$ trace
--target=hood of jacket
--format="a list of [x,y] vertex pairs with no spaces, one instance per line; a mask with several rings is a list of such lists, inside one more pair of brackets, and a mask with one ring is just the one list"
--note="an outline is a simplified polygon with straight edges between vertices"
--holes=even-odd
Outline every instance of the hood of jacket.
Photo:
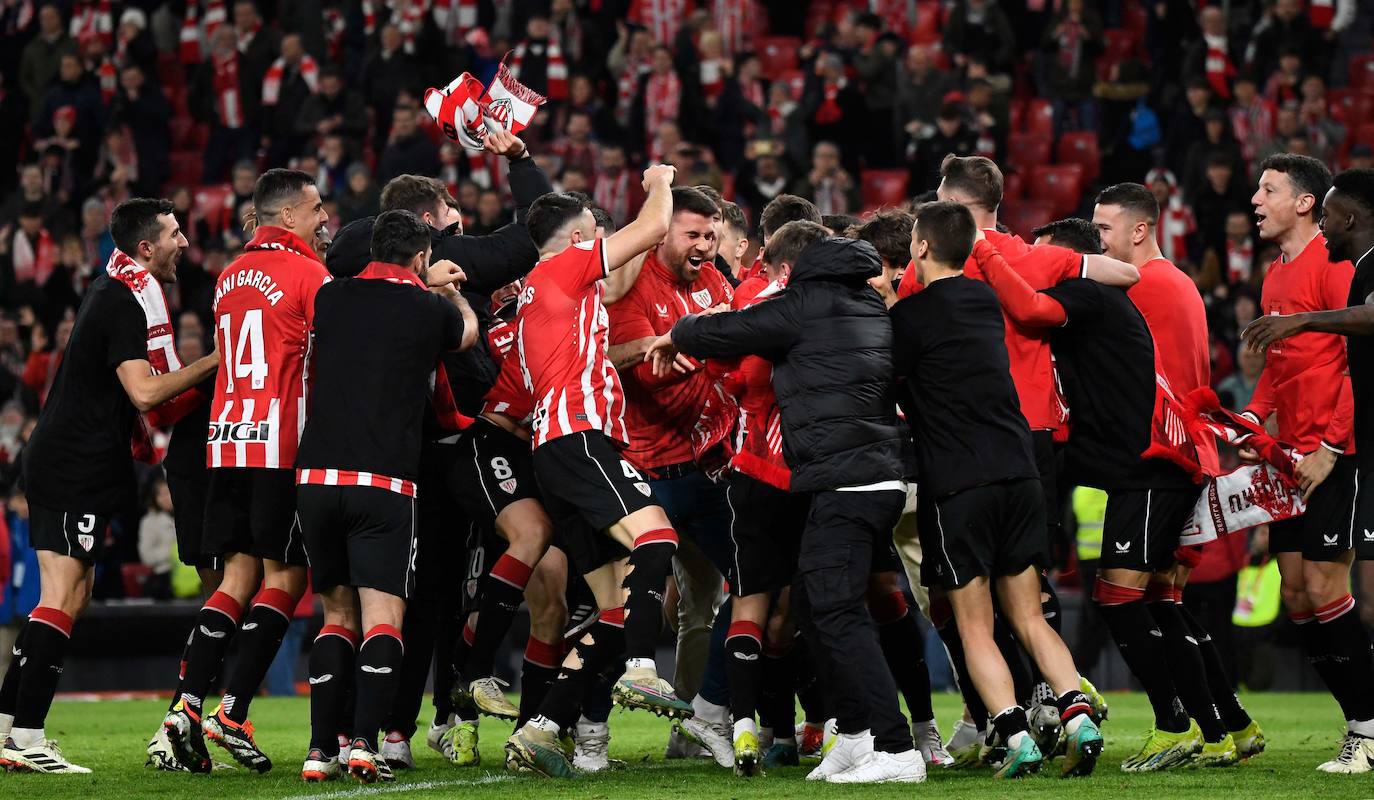
[[866,241],[837,237],[829,237],[818,241],[805,248],[791,270],[788,285],[795,285],[800,282],[824,280],[850,284],[863,282],[882,274],[881,261],[874,247]]

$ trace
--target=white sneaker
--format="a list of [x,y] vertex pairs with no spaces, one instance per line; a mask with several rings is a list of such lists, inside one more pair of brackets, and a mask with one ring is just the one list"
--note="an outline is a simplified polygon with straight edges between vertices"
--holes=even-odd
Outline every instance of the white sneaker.
[[898,754],[879,751],[870,752],[862,761],[849,769],[826,778],[827,783],[921,783],[926,779],[926,767],[923,759],[915,749]]
[[145,766],[152,766],[161,771],[184,772],[190,771],[177,757],[165,727],[159,726],[158,731],[149,742],[146,749],[147,755]]
[[0,753],[0,759],[9,770],[53,774],[91,774],[90,769],[72,763],[65,758],[54,740],[46,739],[39,743],[25,748],[19,748],[11,737],[7,737]]
[[670,731],[670,734],[664,755],[665,759],[683,759],[712,758],[710,751],[682,734],[678,726],[674,725]]
[[411,750],[409,738],[405,737],[398,731],[390,731],[380,745],[379,756],[383,759],[394,769],[405,769],[414,768],[415,762]]
[[838,735],[819,765],[806,776],[807,781],[827,780],[831,777],[851,768],[862,762],[873,750],[874,737],[866,730],[863,734],[845,735]]
[[926,765],[947,768],[955,763],[954,759],[945,748],[936,721],[932,720],[913,722],[912,727],[913,741]]
[[1342,742],[1340,753],[1333,759],[1324,763],[1316,768],[1320,771],[1330,773],[1353,774],[1370,772],[1374,767],[1370,762],[1374,757],[1374,740],[1348,732]]
[[677,724],[680,735],[705,749],[722,768],[730,769],[734,768],[734,753],[732,740],[733,728],[729,722],[707,722],[697,717],[692,717]]
[[453,726],[453,715],[450,715],[447,721],[441,724],[430,724],[426,739],[427,744],[430,748],[444,757],[446,761],[452,761],[453,755],[453,746],[452,739],[444,736]]
[[574,768],[582,772],[591,773],[602,771],[611,768],[612,762],[608,755],[610,737],[608,724],[592,722],[582,718],[577,723],[575,729],[575,744],[573,762]]

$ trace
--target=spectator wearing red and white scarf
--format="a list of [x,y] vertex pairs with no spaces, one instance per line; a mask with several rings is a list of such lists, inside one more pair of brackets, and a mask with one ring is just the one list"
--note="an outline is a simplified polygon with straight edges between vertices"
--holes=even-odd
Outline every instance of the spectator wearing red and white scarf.
[[1255,268],[1255,237],[1250,215],[1244,212],[1234,212],[1228,215],[1225,225],[1225,261],[1222,265],[1224,277],[1227,283],[1233,285],[1251,282],[1257,275]]
[[643,134],[646,141],[652,140],[658,135],[660,127],[666,122],[677,123],[680,110],[682,84],[674,69],[671,52],[665,45],[658,45],[653,51],[649,76],[644,82],[641,95],[644,121]]
[[688,14],[688,0],[632,0],[628,14],[629,20],[648,29],[654,40],[660,43],[672,43]]
[[709,106],[713,108],[724,88],[726,80],[733,68],[732,63],[725,53],[722,36],[717,31],[708,30],[701,32],[697,45],[698,63],[698,77],[703,97]]
[[643,78],[650,70],[653,42],[647,31],[638,29],[632,30],[626,29],[613,47],[607,59],[608,67],[617,77],[617,96],[615,115],[618,124],[624,128],[630,128],[635,104]]
[[606,145],[601,148],[601,158],[593,193],[596,204],[608,212],[618,227],[626,224],[636,216],[645,199],[642,183],[635,171],[628,168],[624,149],[618,145]]
[[1274,104],[1260,96],[1254,79],[1248,76],[1240,76],[1233,85],[1234,101],[1228,112],[1234,134],[1240,146],[1242,157],[1248,162],[1255,160],[1262,148],[1268,145],[1274,134],[1275,117],[1277,110]]
[[551,38],[551,27],[548,17],[542,14],[534,14],[527,22],[526,37],[514,48],[509,66],[511,74],[527,87],[551,100],[562,100],[567,98],[568,88],[568,67],[558,42]]
[[[711,6],[713,27],[722,37],[724,50],[727,56],[735,56],[753,49],[754,33],[762,16],[756,0],[712,0]],[[903,3],[907,0],[896,0]]]
[[304,49],[301,37],[296,34],[286,34],[281,40],[281,55],[266,72],[262,86],[262,115],[263,132],[270,136],[271,142],[268,151],[269,165],[284,165],[290,158],[300,154],[306,138],[297,133],[296,122],[305,101],[318,90],[319,68],[316,62]]
[[1189,261],[1188,241],[1197,232],[1197,224],[1190,208],[1184,202],[1175,176],[1170,170],[1156,167],[1146,175],[1145,183],[1151,190],[1160,206],[1160,221],[1156,228],[1159,247],[1165,259],[1177,264]]
[[108,47],[113,44],[113,20],[110,0],[77,0],[73,6],[69,27],[69,35],[78,41],[92,36],[97,37]]

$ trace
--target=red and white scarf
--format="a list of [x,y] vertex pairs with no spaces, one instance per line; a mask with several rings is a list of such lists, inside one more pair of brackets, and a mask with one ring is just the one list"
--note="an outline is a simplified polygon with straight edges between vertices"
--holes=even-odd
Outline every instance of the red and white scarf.
[[[550,38],[545,44],[546,56],[546,91],[548,99],[557,100],[566,99],[568,92],[568,69],[558,42]],[[531,51],[530,40],[524,40],[517,45],[512,54],[508,69],[517,79],[521,78],[521,69],[524,57]]]
[[92,37],[100,39],[108,49],[113,44],[113,21],[110,0],[79,0],[74,5],[69,26],[69,35],[79,41]]
[[201,44],[198,20],[198,8],[195,2],[188,2],[179,35],[179,60],[184,65],[194,65],[201,62]]
[[[205,7],[204,25],[206,40],[210,39],[220,27],[228,22],[228,15],[224,0],[206,0]],[[246,47],[247,42],[240,41],[240,47]]]
[[1309,19],[1313,28],[1319,31],[1325,31],[1330,29],[1334,21],[1335,15],[1335,0],[1309,0],[1308,7]]
[[17,282],[33,281],[37,286],[42,286],[51,274],[57,264],[57,246],[53,238],[46,229],[40,229],[37,242],[31,242],[21,229],[16,228],[11,241],[11,254],[14,277]]
[[655,137],[662,122],[677,122],[680,108],[681,83],[675,72],[671,70],[661,75],[652,74],[645,85],[645,132],[647,137]]
[[112,101],[118,90],[117,70],[112,60],[107,56],[95,67],[95,73],[98,79],[102,100],[107,105]]
[[672,46],[682,22],[686,19],[688,10],[687,0],[632,0],[628,15],[630,20],[647,28],[657,42]]
[[827,81],[823,86],[823,95],[822,102],[814,114],[814,120],[816,124],[826,125],[839,123],[844,117],[843,111],[838,102],[838,97],[843,86],[843,80],[834,82]]
[[712,15],[716,30],[721,34],[726,55],[733,56],[750,50],[754,32],[759,16],[759,11],[755,0],[712,0]]
[[[278,103],[287,66],[284,58],[278,58],[267,71],[264,77],[262,93],[262,102],[264,106],[273,106]],[[304,54],[297,68],[312,94],[316,92],[318,86],[319,68],[314,59],[308,54]]]
[[1196,221],[1190,208],[1182,201],[1175,176],[1170,171],[1157,167],[1148,173],[1145,180],[1146,185],[1151,185],[1157,181],[1163,181],[1170,187],[1170,196],[1165,206],[1161,210],[1161,221],[1157,228],[1157,240],[1163,256],[1171,262],[1177,263],[1188,259],[1187,237],[1196,231]]
[[651,70],[646,61],[632,59],[627,57],[625,65],[617,81],[618,94],[615,112],[617,122],[623,127],[628,125],[635,98],[638,92],[641,78]]
[[239,129],[244,125],[243,111],[240,94],[239,71],[239,54],[234,50],[228,57],[216,56],[211,57],[214,71],[213,88],[215,95],[215,108],[224,127],[231,129]]
[[1268,101],[1257,96],[1249,107],[1235,106],[1231,108],[1229,115],[1235,136],[1239,143],[1242,157],[1247,161],[1253,160],[1259,149],[1271,140],[1274,134],[1274,108]]
[[432,14],[437,26],[445,35],[446,41],[452,45],[460,44],[468,31],[476,27],[478,23],[478,0],[434,0]]
[[[396,25],[403,38],[405,52],[413,55],[416,51],[416,41],[424,26],[424,16],[429,10],[430,0],[384,0],[383,5],[391,10],[390,22]],[[378,30],[377,17],[378,0],[362,0],[361,6],[364,17],[364,31],[369,37]],[[436,21],[438,13],[436,9]]]
[[622,168],[616,175],[602,173],[597,177],[593,193],[596,204],[607,211],[617,226],[625,225],[629,215],[630,170]]
[[700,62],[699,69],[699,78],[704,96],[709,102],[717,99],[723,90],[725,74],[724,59],[705,59]]
[[1254,246],[1252,238],[1248,237],[1243,241],[1238,243],[1228,238],[1226,242],[1226,273],[1229,283],[1235,284],[1249,282],[1253,274],[1254,262]]
[[1205,73],[1208,81],[1213,90],[1222,98],[1229,99],[1231,94],[1229,81],[1236,75],[1236,70],[1230,59],[1226,36],[1219,36],[1203,35],[1207,49],[1205,57]]

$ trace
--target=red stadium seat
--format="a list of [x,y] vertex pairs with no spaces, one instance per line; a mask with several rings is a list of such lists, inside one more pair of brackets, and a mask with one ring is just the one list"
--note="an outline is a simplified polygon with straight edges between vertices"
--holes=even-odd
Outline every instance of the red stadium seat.
[[1328,91],[1329,112],[1332,118],[1350,129],[1367,122],[1374,122],[1374,83],[1362,89],[1354,90],[1332,90]]
[[153,574],[152,568],[145,564],[134,562],[120,564],[121,577],[125,598],[131,599],[144,597],[144,584]]
[[1022,197],[1024,190],[1024,183],[1023,172],[1004,172],[1003,202],[1014,202],[1018,200]]
[[909,177],[909,172],[904,169],[890,169],[886,170],[864,170],[860,172],[861,195],[864,206],[897,206],[906,202]]
[[796,69],[799,64],[799,51],[802,45],[801,38],[786,36],[769,36],[760,40],[758,50],[762,74],[765,78],[773,79],[787,71]]
[[1096,179],[1100,171],[1100,156],[1097,133],[1093,131],[1080,131],[1078,132],[1067,132],[1062,135],[1057,146],[1056,162],[1060,164],[1078,164],[1084,168],[1084,183],[1091,183]]
[[910,39],[911,43],[931,43],[941,40],[941,14],[940,3],[927,0],[918,0],[915,10],[916,18],[916,23],[911,33]]
[[1012,133],[1007,136],[1007,159],[1009,164],[1024,170],[1028,170],[1035,166],[1049,164],[1052,148],[1051,138],[1047,135],[1028,133]]
[[1374,87],[1374,54],[1366,54],[1352,57],[1348,69],[1348,85],[1353,88]]
[[227,183],[202,185],[196,188],[193,194],[192,220],[205,220],[212,234],[218,234],[224,227],[233,211],[227,208],[226,204],[232,192],[231,184]]
[[1071,215],[1079,207],[1084,180],[1084,170],[1079,164],[1062,164],[1053,166],[1040,166],[1032,168],[1029,175],[1029,194],[1031,199],[1043,201],[1051,206],[1053,215],[1057,219]]
[[1013,232],[1028,242],[1032,240],[1032,229],[1048,224],[1056,218],[1051,204],[1035,200],[1022,200],[1013,205],[1005,206],[999,210],[999,220]]
[[178,149],[194,149],[190,142],[195,124],[195,120],[189,116],[179,115],[171,118],[168,123],[172,147]]
[[1054,132],[1053,110],[1050,101],[1038,98],[1028,100],[1022,121],[1022,125],[1018,130],[1025,133],[1034,133],[1052,137]]

